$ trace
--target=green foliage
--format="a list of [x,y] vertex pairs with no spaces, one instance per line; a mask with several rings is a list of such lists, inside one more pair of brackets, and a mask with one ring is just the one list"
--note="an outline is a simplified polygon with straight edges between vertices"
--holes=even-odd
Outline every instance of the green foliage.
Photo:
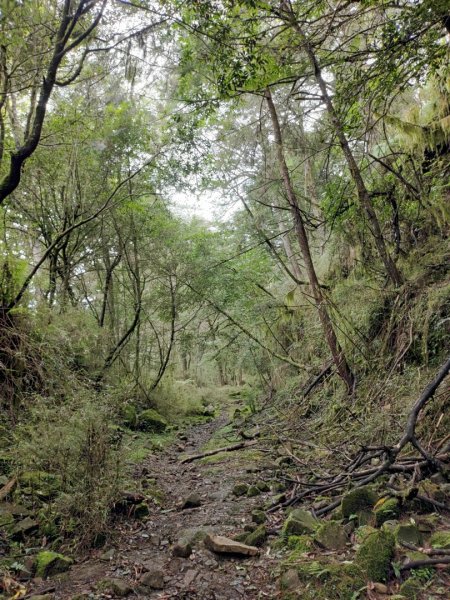
[[113,412],[104,399],[87,391],[67,400],[63,406],[52,399],[35,399],[27,420],[15,428],[14,463],[16,471],[22,472],[20,495],[31,492],[30,500],[53,497],[52,502],[53,509],[58,519],[60,534],[72,537],[75,542],[88,545],[100,534],[107,530],[111,507],[117,497],[122,479],[120,456],[120,435],[112,426]]

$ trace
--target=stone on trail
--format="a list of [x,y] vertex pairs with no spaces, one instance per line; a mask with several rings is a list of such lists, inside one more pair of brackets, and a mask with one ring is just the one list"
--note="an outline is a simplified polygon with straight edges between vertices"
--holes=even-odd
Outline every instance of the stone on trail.
[[363,486],[349,491],[343,497],[341,505],[342,514],[344,518],[349,518],[354,515],[358,516],[359,524],[362,525],[368,524],[367,523],[364,517],[371,512],[378,499],[377,495],[370,486]]
[[26,517],[26,518],[17,523],[13,528],[11,532],[13,540],[22,540],[25,536],[30,534],[37,530],[39,526],[38,522],[34,520],[30,517]]
[[229,554],[245,556],[256,556],[259,552],[258,548],[241,543],[223,536],[218,536],[208,535],[204,541],[206,548],[219,554]]
[[196,492],[193,492],[185,499],[182,505],[182,509],[196,508],[201,506],[201,499],[200,495]]
[[264,523],[266,520],[266,513],[262,510],[256,509],[254,510],[253,510],[251,514],[253,522],[259,525]]
[[134,518],[140,520],[144,518],[149,515],[150,512],[148,504],[146,502],[142,502],[134,507],[133,514]]
[[259,488],[255,485],[253,485],[249,487],[247,491],[247,497],[253,497],[258,496],[261,492]]
[[236,496],[238,497],[246,495],[249,489],[249,488],[248,484],[244,483],[237,483],[233,488],[232,493]]
[[106,590],[111,593],[118,597],[125,597],[129,595],[133,592],[133,588],[125,581],[118,579],[112,578],[114,579],[110,579],[104,580],[101,584],[102,589]]
[[190,543],[179,540],[174,546],[172,550],[173,555],[179,557],[183,558],[187,558],[191,555],[192,551],[192,547]]
[[254,546],[258,547],[263,545],[267,538],[268,534],[265,525],[259,525],[254,531],[248,534],[245,543],[250,546]]
[[[418,527],[413,523],[400,523],[394,530],[394,534],[396,541],[400,543],[404,542],[418,546],[422,544],[422,536],[420,531]],[[386,523],[383,525],[386,526]]]
[[148,568],[150,569],[141,577],[140,582],[140,586],[145,588],[158,589],[164,589],[164,573],[161,567],[157,566],[153,566]]

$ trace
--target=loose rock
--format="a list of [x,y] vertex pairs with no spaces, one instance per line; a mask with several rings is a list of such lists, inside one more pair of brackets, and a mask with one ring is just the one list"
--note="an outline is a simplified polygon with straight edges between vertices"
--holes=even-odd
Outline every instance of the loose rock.
[[184,501],[182,505],[182,509],[196,508],[200,506],[201,506],[201,499],[200,495],[196,492],[194,492],[189,495]]
[[205,546],[212,551],[221,554],[235,554],[243,556],[256,556],[259,552],[258,548],[241,543],[223,536],[218,536],[208,535],[205,539]]

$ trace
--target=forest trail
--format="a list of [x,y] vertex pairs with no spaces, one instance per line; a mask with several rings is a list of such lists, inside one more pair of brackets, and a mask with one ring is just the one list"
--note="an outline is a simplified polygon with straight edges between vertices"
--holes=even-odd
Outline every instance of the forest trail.
[[[259,556],[248,558],[229,557],[209,552],[200,538],[207,532],[230,537],[244,530],[244,525],[251,523],[251,511],[266,501],[268,493],[253,497],[236,497],[232,491],[235,484],[243,481],[250,483],[269,479],[271,464],[259,453],[251,449],[217,455],[214,460],[198,461],[184,465],[180,464],[180,457],[197,453],[230,421],[225,414],[208,423],[194,426],[179,436],[179,440],[166,450],[148,458],[136,469],[135,476],[145,488],[146,477],[160,490],[163,500],[160,507],[152,501],[149,515],[142,521],[128,520],[120,525],[120,533],[112,544],[96,552],[82,563],[74,565],[68,575],[56,584],[55,597],[60,600],[76,597],[93,599],[129,596],[134,598],[220,600],[275,598],[279,595],[273,572],[278,561],[262,547]],[[193,549],[188,558],[173,555],[175,543],[191,541]],[[195,508],[181,508],[183,501],[193,493],[200,495],[201,506]],[[159,583],[163,576],[163,589],[154,589],[141,582]],[[113,582],[113,586],[106,584],[102,587],[101,581]]]

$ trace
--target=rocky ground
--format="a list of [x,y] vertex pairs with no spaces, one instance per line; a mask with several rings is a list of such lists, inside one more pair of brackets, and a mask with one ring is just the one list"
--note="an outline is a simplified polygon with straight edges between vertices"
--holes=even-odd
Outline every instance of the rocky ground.
[[209,423],[194,426],[182,435],[180,441],[167,450],[150,457],[136,470],[135,476],[139,487],[159,497],[160,503],[149,502],[149,513],[141,520],[129,520],[121,524],[120,533],[113,543],[71,567],[70,572],[52,580],[52,584],[34,581],[35,594],[50,591],[54,599],[114,598],[132,594],[134,598],[220,600],[274,598],[278,596],[275,572],[279,560],[268,550],[262,550],[257,556],[243,557],[220,554],[207,549],[203,540],[208,533],[231,537],[240,532],[252,522],[252,510],[265,503],[272,492],[255,492],[255,497],[237,496],[232,491],[238,482],[256,483],[265,490],[270,489],[260,482],[270,482],[273,465],[257,452],[244,449],[233,453],[220,454],[212,459],[181,465],[179,457],[199,452],[215,432],[226,424],[227,417],[223,416]]
[[[59,554],[31,548],[29,573],[10,581],[3,579],[4,593],[0,599],[67,600],[95,600],[125,597],[140,599],[232,600],[270,598],[313,600],[401,599],[439,600],[449,597],[450,527],[447,509],[450,486],[441,473],[419,483],[419,495],[392,494],[385,482],[348,490],[335,511],[325,518],[317,519],[313,510],[334,498],[317,497],[315,503],[293,509],[269,511],[269,507],[286,498],[283,480],[295,481],[299,468],[290,453],[260,438],[258,428],[240,419],[231,423],[225,413],[205,423],[199,424],[179,433],[169,447],[134,463],[130,491],[125,491],[121,516],[115,521],[111,536],[102,548],[74,561]],[[32,516],[12,514],[12,505],[2,503],[0,517],[11,519],[14,533],[26,538],[37,526]],[[183,462],[187,457],[238,443],[246,446],[230,452],[221,452],[190,462]],[[286,491],[288,499],[295,488]]]

